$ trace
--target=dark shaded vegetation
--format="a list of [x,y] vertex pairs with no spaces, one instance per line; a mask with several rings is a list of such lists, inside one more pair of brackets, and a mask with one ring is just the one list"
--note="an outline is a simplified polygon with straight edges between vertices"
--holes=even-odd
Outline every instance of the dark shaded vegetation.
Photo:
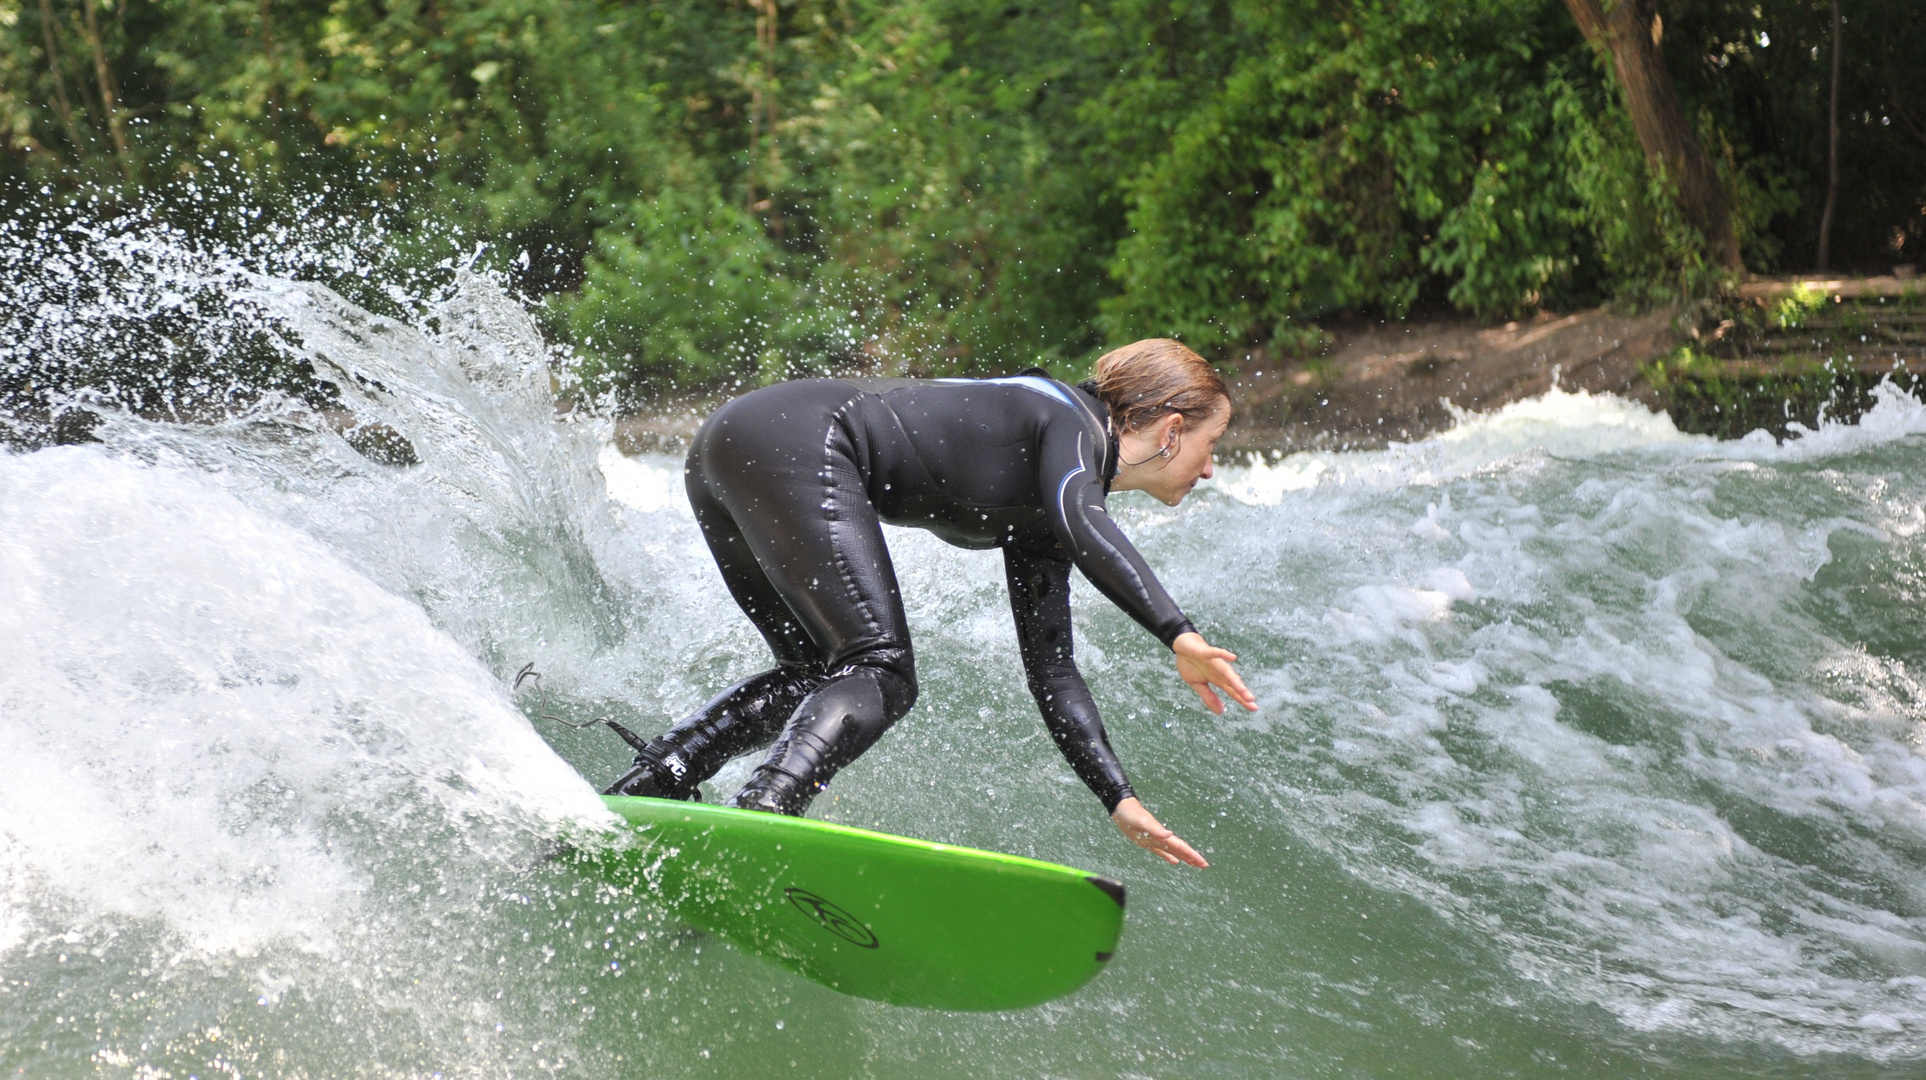
[[[1039,362],[1073,372],[1106,343],[1168,333],[1218,357],[1311,341],[1316,318],[1454,308],[1493,318],[1612,299],[1641,302],[1714,294],[1730,279],[1645,157],[1608,73],[1560,0],[1469,0],[1382,5],[1324,0],[1036,0],[998,5],[944,0],[405,0],[381,5],[305,0],[0,0],[0,195],[15,216],[61,204],[102,221],[131,213],[213,241],[261,231],[273,216],[380,218],[387,264],[430,268],[482,241],[594,375],[638,395],[836,368],[933,373],[999,373]],[[1824,189],[1830,0],[1664,4],[1660,46],[1688,120],[1719,173],[1748,270],[1805,270],[1814,256]],[[1925,23],[1908,0],[1848,0],[1841,104],[1843,188],[1831,236],[1833,265],[1874,270],[1916,259],[1926,239]]]
[[1772,300],[1725,301],[1708,305],[1707,331],[1699,341],[1645,367],[1645,377],[1676,424],[1684,430],[1733,439],[1761,429],[1782,437],[1796,425],[1815,430],[1822,420],[1853,423],[1876,403],[1876,389],[1884,382],[1917,397],[1926,365],[1926,289],[1895,296],[1831,297],[1815,289]]
[[[250,295],[259,274],[322,282],[368,311],[391,316],[418,316],[426,299],[444,292],[455,274],[453,259],[431,262],[421,244],[385,228],[380,217],[308,197],[280,206],[294,224],[276,223],[246,201],[246,177],[230,167],[143,192],[144,202],[122,207],[108,190],[71,201],[28,202],[0,220],[0,263],[13,271],[0,279],[0,446],[19,448],[90,441],[105,412],[124,411],[166,422],[212,422],[272,398],[291,399],[353,423],[340,409],[340,389],[317,375],[295,336]],[[369,434],[346,431],[352,442]]]

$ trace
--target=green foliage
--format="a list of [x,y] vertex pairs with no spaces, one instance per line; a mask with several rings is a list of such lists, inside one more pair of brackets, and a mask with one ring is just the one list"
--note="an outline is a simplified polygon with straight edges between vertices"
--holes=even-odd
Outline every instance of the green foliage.
[[625,386],[666,377],[684,377],[703,382],[768,365],[780,369],[780,356],[768,357],[798,290],[774,270],[780,254],[758,221],[738,207],[671,188],[653,200],[632,203],[629,218],[597,232],[580,291],[566,306],[567,323],[593,360],[592,374],[604,375]]
[[1620,111],[1601,108],[1598,101],[1588,101],[1562,79],[1553,102],[1568,181],[1577,195],[1574,219],[1590,232],[1604,278],[1616,284],[1619,295],[1635,301],[1661,300],[1701,292],[1714,281],[1717,271],[1708,258],[1705,241],[1667,193],[1666,179],[1660,171],[1648,169],[1628,120]]
[[1794,329],[1803,327],[1814,314],[1825,309],[1832,300],[1823,289],[1812,287],[1797,289],[1787,293],[1772,304],[1770,310],[1771,321],[1777,329]]
[[[1448,305],[1492,318],[1612,297],[1642,302],[1712,291],[1719,277],[1639,149],[1612,87],[1559,0],[1029,0],[998,6],[955,0],[402,0],[377,6],[337,0],[0,0],[0,199],[168,208],[170,185],[242,172],[256,205],[319,205],[381,219],[396,248],[432,261],[481,239],[547,310],[593,374],[629,388],[767,378],[802,371],[997,372],[1042,362],[1071,374],[1106,343],[1169,333],[1214,353],[1310,340],[1321,315]],[[1747,258],[1759,270],[1809,251],[1818,202],[1822,4],[1720,0],[1681,12],[1664,45],[1688,106],[1733,195]],[[1926,220],[1926,107],[1903,62],[1926,47],[1926,28],[1892,0],[1849,0],[1867,62],[1849,78],[1849,185],[1834,248],[1908,258]],[[179,225],[192,231],[222,227],[184,200]]]
[[1089,324],[1090,307],[1105,288],[1100,259],[1111,240],[1091,218],[1105,185],[1079,169],[1076,153],[1082,135],[1066,102],[1081,94],[1074,36],[1081,16],[1074,4],[1046,3],[1019,10],[941,1],[921,4],[878,4],[860,11],[852,30],[826,45],[815,95],[781,130],[792,146],[790,164],[775,198],[807,216],[817,290],[847,300],[869,341],[865,358],[885,370],[990,372],[1080,355],[1098,343]]
[[[1545,147],[1553,120],[1542,72],[1548,58],[1580,56],[1583,47],[1569,17],[1550,5],[1508,2],[1358,5],[1301,0],[1293,4],[1233,3],[1222,13],[1218,62],[1194,73],[1159,52],[1160,9],[1146,10],[1139,32],[1152,44],[1135,72],[1091,108],[1141,128],[1145,112],[1165,107],[1167,139],[1145,132],[1132,141],[1156,152],[1125,179],[1134,233],[1120,245],[1115,267],[1124,291],[1105,308],[1114,337],[1159,330],[1215,346],[1236,346],[1278,334],[1289,321],[1349,308],[1403,313],[1442,275],[1451,301],[1490,314],[1535,303],[1572,262],[1571,191]],[[1168,40],[1165,51],[1194,52],[1192,41]]]

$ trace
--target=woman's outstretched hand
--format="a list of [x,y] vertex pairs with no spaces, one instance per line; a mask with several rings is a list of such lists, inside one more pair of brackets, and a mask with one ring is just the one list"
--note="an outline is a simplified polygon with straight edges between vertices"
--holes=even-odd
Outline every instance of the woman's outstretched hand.
[[1209,866],[1207,861],[1192,847],[1159,822],[1137,798],[1123,799],[1112,813],[1112,819],[1127,838],[1173,865],[1186,864],[1201,868]]
[[1197,632],[1187,632],[1177,637],[1172,644],[1178,675],[1198,694],[1204,705],[1214,713],[1222,714],[1226,708],[1213,686],[1251,712],[1258,708],[1256,700],[1231,665],[1238,658],[1227,650],[1211,646]]

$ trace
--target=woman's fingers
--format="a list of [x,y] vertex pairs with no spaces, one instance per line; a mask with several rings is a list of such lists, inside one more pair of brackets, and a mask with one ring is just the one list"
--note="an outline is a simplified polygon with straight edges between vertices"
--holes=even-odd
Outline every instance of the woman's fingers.
[[1199,696],[1212,713],[1223,714],[1225,706],[1211,687],[1216,688],[1248,710],[1253,712],[1258,708],[1256,700],[1231,665],[1236,655],[1226,650],[1208,646],[1200,636],[1191,641],[1192,634],[1185,634],[1174,647],[1179,675]]
[[1114,821],[1127,838],[1173,865],[1186,864],[1201,868],[1207,867],[1208,863],[1197,851],[1154,818],[1138,799],[1133,797],[1120,803],[1112,815]]
[[1212,672],[1215,677],[1210,681],[1248,710],[1255,711],[1257,704],[1253,694],[1247,688],[1229,661],[1235,657],[1227,654],[1226,658],[1212,665]]
[[1218,686],[1223,689],[1236,701],[1250,711],[1255,711],[1258,706],[1255,698],[1229,663],[1224,663],[1221,668],[1222,681],[1218,681]]
[[1255,699],[1230,663],[1236,657],[1224,650],[1213,650],[1217,655],[1205,664],[1210,674],[1209,681],[1248,709],[1256,709]]
[[1213,690],[1209,682],[1205,681],[1198,681],[1188,683],[1202,701],[1206,708],[1215,714],[1223,714],[1225,710],[1223,702]]
[[1207,868],[1208,864],[1204,857],[1186,842],[1172,833],[1167,833],[1153,850],[1173,865],[1186,864],[1199,868]]
[[1208,864],[1201,854],[1170,830],[1164,828],[1160,834],[1139,833],[1131,837],[1135,842],[1158,856],[1171,865],[1189,865],[1199,868],[1207,868]]

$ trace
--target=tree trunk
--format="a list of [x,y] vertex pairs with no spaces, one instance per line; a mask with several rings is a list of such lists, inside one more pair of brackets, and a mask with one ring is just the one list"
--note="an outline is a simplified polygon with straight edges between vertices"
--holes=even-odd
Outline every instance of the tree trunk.
[[72,152],[77,162],[83,161],[86,153],[86,143],[75,120],[73,108],[66,92],[65,77],[56,35],[55,18],[48,0],[38,0],[56,111],[72,145]]
[[1712,257],[1725,268],[1742,273],[1744,269],[1726,193],[1708,157],[1687,122],[1660,49],[1662,23],[1649,0],[1566,0],[1566,4],[1587,40],[1611,58],[1635,132],[1651,167],[1662,171],[1686,217],[1706,235]]
[[[749,209],[753,212],[769,211],[767,226],[777,239],[784,236],[784,222],[780,211],[775,209],[773,195],[778,179],[780,162],[776,131],[777,112],[776,91],[776,70],[780,12],[776,0],[750,0],[756,14],[756,35],[761,69],[752,88],[750,108],[749,187]],[[767,139],[767,186],[771,197],[757,199],[758,142]]]
[[1839,187],[1839,143],[1838,112],[1841,59],[1841,42],[1842,18],[1840,0],[1832,0],[1832,36],[1831,79],[1829,113],[1829,175],[1827,191],[1819,232],[1816,268],[1822,274],[1829,269],[1830,236]]
[[119,104],[115,81],[106,57],[98,20],[96,0],[82,0],[81,5],[84,18],[83,28],[92,53],[101,100],[118,162],[125,177],[131,184],[138,180],[125,132],[125,124]]

